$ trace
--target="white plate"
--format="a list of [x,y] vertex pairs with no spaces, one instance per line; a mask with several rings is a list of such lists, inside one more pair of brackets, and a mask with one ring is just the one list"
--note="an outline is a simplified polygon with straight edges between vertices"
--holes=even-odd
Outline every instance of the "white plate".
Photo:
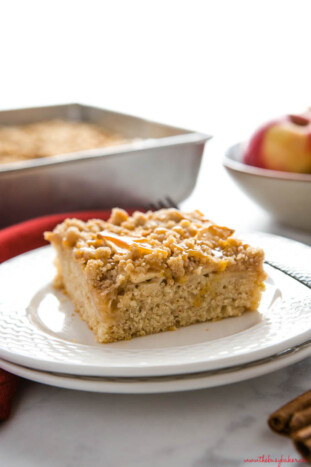
[[[246,313],[242,317],[228,319],[214,323],[208,322],[169,332],[106,345],[96,343],[92,333],[73,311],[72,303],[60,292],[54,290],[51,284],[54,274],[53,260],[54,254],[51,247],[45,247],[17,257],[0,266],[1,301],[0,306],[0,359],[39,370],[70,374],[94,376],[141,377],[191,373],[223,368],[250,362],[274,355],[311,338],[311,303],[310,290],[295,280],[267,266],[269,277],[259,312]],[[269,257],[295,261],[296,266],[306,271],[310,270],[311,258],[311,248],[296,242],[265,234],[245,236],[252,243],[259,243],[265,248]]]
[[276,355],[263,360],[250,363],[228,369],[213,370],[208,372],[186,375],[177,375],[152,378],[115,378],[93,377],[69,375],[46,372],[31,369],[2,360],[0,360],[0,367],[12,373],[30,380],[53,386],[70,389],[103,393],[136,394],[158,393],[184,391],[207,388],[229,384],[249,379],[275,371],[297,362],[311,355],[311,341],[295,348],[289,349],[282,354]]

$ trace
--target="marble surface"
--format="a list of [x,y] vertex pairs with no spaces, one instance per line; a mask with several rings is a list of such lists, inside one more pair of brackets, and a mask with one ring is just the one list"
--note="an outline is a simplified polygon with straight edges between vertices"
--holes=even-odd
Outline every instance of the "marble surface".
[[245,458],[272,457],[297,457],[294,447],[288,439],[272,433],[266,425],[267,416],[281,404],[311,387],[310,358],[272,374],[244,382],[216,388],[190,392],[154,395],[125,395],[97,394],[60,389],[29,382],[22,383],[17,396],[13,414],[10,420],[1,426],[0,446],[1,465],[18,467],[53,466],[73,467],[90,465],[97,466],[157,466],[202,467],[243,466]]
[[[243,382],[217,388],[179,393],[152,395],[129,395],[97,394],[56,388],[23,380],[17,394],[11,419],[1,425],[0,448],[1,458],[0,465],[11,467],[41,467],[128,466],[160,466],[197,467],[240,466],[247,465],[245,459],[262,460],[256,465],[267,465],[269,458],[300,458],[289,440],[271,432],[266,424],[268,415],[282,404],[311,388],[310,358],[268,375]],[[216,140],[208,145],[197,186],[193,194],[181,207],[187,209],[198,208],[216,221],[245,231],[259,230],[286,236],[311,244],[311,233],[299,232],[277,224],[265,213],[243,195],[230,179],[220,163],[224,147]],[[285,465],[301,465],[294,462]]]

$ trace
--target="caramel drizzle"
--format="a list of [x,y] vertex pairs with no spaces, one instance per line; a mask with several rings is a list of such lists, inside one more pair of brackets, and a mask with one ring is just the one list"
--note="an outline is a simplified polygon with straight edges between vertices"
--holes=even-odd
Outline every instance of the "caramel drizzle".
[[102,231],[97,234],[102,238],[105,239],[108,244],[111,242],[117,251],[125,252],[123,250],[130,251],[132,246],[137,247],[141,253],[146,254],[151,254],[154,252],[161,253],[167,255],[168,253],[167,251],[159,247],[155,247],[148,242],[148,240],[142,237],[139,238],[135,237],[124,236],[120,236],[114,233],[106,231]]
[[[154,253],[168,255],[168,251],[158,246],[152,245],[149,240],[143,237],[132,237],[125,235],[121,236],[112,232],[104,230],[97,234],[93,241],[90,241],[88,247],[83,247],[79,249],[80,254],[84,252],[92,253],[95,250],[91,247],[98,247],[103,238],[109,246],[118,253],[125,253],[131,250],[132,246],[136,247],[141,254],[150,254]],[[198,258],[205,259],[212,257],[220,259],[223,259],[222,263],[226,263],[222,250],[211,248],[207,254],[200,250],[189,247],[183,244],[178,244],[174,242],[170,244],[170,248],[177,249],[183,254]]]
[[[152,246],[146,238],[140,237],[130,237],[125,235],[120,236],[114,233],[107,231],[102,231],[97,235],[105,239],[107,243],[112,243],[116,250],[120,252],[129,251],[132,246],[136,246],[142,254],[150,254],[154,252],[158,252],[167,255],[167,251],[157,246],[156,247]],[[173,243],[171,246],[191,256],[202,258],[207,258],[211,255],[206,254],[199,250],[189,248],[184,245]],[[214,249],[209,250],[213,256],[219,258],[223,256],[222,252]]]

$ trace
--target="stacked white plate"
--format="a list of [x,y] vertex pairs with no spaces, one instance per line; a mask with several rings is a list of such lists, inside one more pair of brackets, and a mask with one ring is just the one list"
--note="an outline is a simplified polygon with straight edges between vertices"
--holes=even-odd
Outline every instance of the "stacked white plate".
[[203,388],[232,383],[268,373],[289,365],[311,355],[311,291],[307,284],[311,279],[311,247],[290,240],[266,234],[244,234],[242,239],[265,249],[267,261],[284,265],[285,273],[273,267],[266,265],[268,276],[266,287],[259,310],[221,321],[203,323],[165,333],[109,344],[97,344],[93,334],[74,311],[71,301],[60,291],[53,289],[52,282],[55,272],[53,264],[54,253],[51,247],[45,247],[19,256],[0,265],[0,367],[31,380],[66,388],[100,392],[129,393],[148,393],[178,391]]

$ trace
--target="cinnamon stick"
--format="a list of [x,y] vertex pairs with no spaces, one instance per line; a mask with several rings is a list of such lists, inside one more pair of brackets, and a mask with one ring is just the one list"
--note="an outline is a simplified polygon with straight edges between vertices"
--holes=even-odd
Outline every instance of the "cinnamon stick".
[[311,425],[311,406],[303,410],[295,412],[292,417],[289,423],[289,427],[290,433],[295,432],[307,426]]
[[295,446],[298,451],[304,458],[306,460],[311,463],[311,426],[308,426],[292,434],[291,436],[294,442]]
[[[310,390],[286,404],[269,416],[268,423],[272,430],[278,433],[287,434],[291,433],[292,429],[290,425],[293,417],[296,412],[300,412],[307,408],[311,407],[311,390]],[[303,414],[302,418],[308,417],[308,415]],[[299,422],[296,420],[297,426],[299,426]],[[300,415],[299,421],[301,418],[301,413]]]

